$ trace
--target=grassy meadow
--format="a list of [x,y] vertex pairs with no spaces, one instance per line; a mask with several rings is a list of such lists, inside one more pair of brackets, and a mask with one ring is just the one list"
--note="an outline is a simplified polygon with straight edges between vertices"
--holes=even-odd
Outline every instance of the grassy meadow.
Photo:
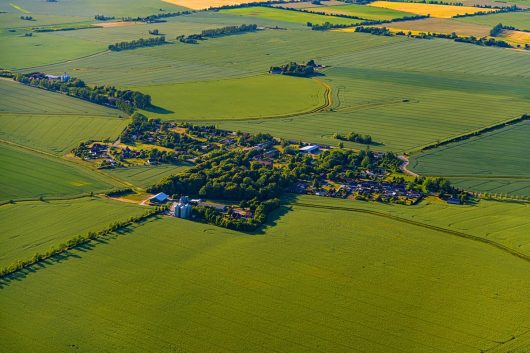
[[247,17],[249,21],[254,17],[262,18],[270,20],[281,21],[303,24],[310,22],[314,24],[324,24],[325,22],[329,22],[333,24],[355,24],[361,22],[358,20],[339,17],[314,14],[284,10],[278,8],[266,7],[247,7],[241,8],[222,10],[219,12],[233,15],[237,15]]
[[320,82],[314,79],[300,78],[270,74],[231,80],[208,81],[169,85],[138,87],[133,88],[150,95],[153,103],[156,107],[147,112],[149,116],[170,120],[211,120],[255,118],[271,117],[299,113],[313,110],[325,104],[325,86]]
[[[84,235],[91,231],[98,231],[107,227],[111,223],[127,219],[132,216],[137,216],[145,213],[145,208],[131,203],[125,203],[106,199],[85,197],[79,199],[56,201],[33,201],[7,204],[0,206],[0,221],[2,225],[2,233],[0,237],[0,267],[6,266],[18,260],[24,260],[30,258],[37,252],[43,252],[53,246],[70,239],[77,235]],[[28,216],[31,217],[31,222],[27,222]]]
[[189,168],[187,165],[178,165],[162,164],[164,165],[152,166],[136,166],[125,168],[118,168],[103,171],[110,175],[138,187],[145,188],[158,182],[168,176],[177,174]]
[[119,184],[115,181],[100,174],[63,160],[9,145],[0,144],[0,161],[3,167],[0,185],[0,201],[37,198],[42,197],[63,197],[112,189]]
[[79,351],[100,351],[111,348],[115,352],[207,352],[286,352],[475,352],[499,347],[499,342],[515,338],[508,344],[515,347],[529,342],[524,327],[530,312],[526,296],[530,288],[527,262],[481,243],[371,215],[294,206],[294,210],[278,218],[274,227],[267,228],[264,234],[251,236],[187,221],[167,218],[147,222],[89,250],[74,251],[59,263],[45,264],[36,271],[4,284],[0,301],[6,320],[0,321],[4,347],[13,352],[75,348]]

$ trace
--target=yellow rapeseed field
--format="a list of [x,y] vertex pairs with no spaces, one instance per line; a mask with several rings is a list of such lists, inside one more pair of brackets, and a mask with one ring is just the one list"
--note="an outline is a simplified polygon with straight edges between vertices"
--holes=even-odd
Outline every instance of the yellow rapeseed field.
[[257,0],[162,0],[164,1],[176,5],[185,7],[196,10],[205,9],[212,7],[216,7],[228,5],[236,5],[244,3],[254,2]]
[[513,45],[519,45],[524,46],[525,44],[529,44],[530,46],[530,33],[528,32],[518,31],[508,30],[504,30],[500,36],[499,37]]
[[450,18],[456,15],[469,13],[468,14],[484,11],[494,11],[491,9],[480,8],[468,6],[441,5],[421,3],[394,2],[386,1],[376,1],[369,4],[371,6],[385,8],[412,13],[420,15],[431,15],[431,17],[446,18]]

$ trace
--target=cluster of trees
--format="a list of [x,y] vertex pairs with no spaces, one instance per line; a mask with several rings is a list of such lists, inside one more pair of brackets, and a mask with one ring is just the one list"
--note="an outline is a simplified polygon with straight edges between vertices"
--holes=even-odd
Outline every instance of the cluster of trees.
[[194,195],[206,198],[232,200],[238,201],[255,199],[262,201],[277,197],[282,193],[283,189],[291,184],[294,180],[288,170],[274,169],[268,168],[254,162],[251,158],[256,154],[254,150],[248,152],[240,151],[234,151],[223,153],[198,165],[179,175],[165,180],[149,189],[149,192],[158,192],[162,191],[168,194],[181,194]]
[[160,33],[158,29],[155,29],[147,31],[150,33],[148,34],[155,35],[160,35]]
[[33,21],[35,19],[31,16],[20,16],[20,19],[23,20]]
[[129,114],[130,114],[137,108],[144,109],[151,106],[151,97],[138,91],[124,90],[119,90],[112,86],[87,86],[84,81],[77,78],[69,78],[68,80],[56,79],[50,79],[45,74],[37,72],[26,74],[17,74],[14,79],[19,82],[31,86],[44,89],[55,92],[59,92],[95,103],[117,108]]
[[125,221],[112,223],[106,228],[97,232],[90,232],[85,235],[78,235],[65,242],[51,248],[44,252],[34,254],[32,258],[24,260],[19,260],[14,263],[0,269],[0,278],[33,265],[41,261],[48,259],[72,249],[78,246],[106,236],[115,231],[123,228],[133,223],[138,223],[144,220],[160,213],[166,210],[165,206],[157,208],[146,212],[144,214],[136,217],[131,217]]
[[99,15],[95,15],[95,20],[104,21],[113,20],[116,18],[113,16],[108,16],[97,14]]
[[[494,11],[481,11],[469,14],[468,13],[455,15],[453,18],[469,17],[476,16],[482,16],[500,13],[512,12],[525,11],[515,5],[513,5],[511,6],[496,8],[498,10]],[[481,6],[484,8],[491,8],[493,7]]]
[[500,23],[496,25],[490,30],[490,36],[492,36],[494,37],[500,34],[504,30],[516,30],[516,28],[512,26],[505,26],[501,23]]
[[200,154],[203,150],[204,142],[191,137],[186,134],[181,134],[171,130],[171,123],[165,122],[161,122],[160,119],[149,119],[144,115],[136,111],[132,116],[132,121],[123,131],[120,136],[120,140],[126,144],[133,144],[138,141],[147,144],[152,144],[177,150],[177,153],[164,153],[152,155],[152,154],[141,153],[134,157],[141,158],[148,158],[156,161],[165,162],[174,162],[189,158],[193,158]]
[[304,77],[309,77],[315,74],[315,68],[317,65],[314,60],[310,60],[305,64],[299,64],[295,62],[291,62],[287,64],[279,66],[272,66],[269,70],[270,73],[280,74],[293,76]]
[[352,132],[347,135],[342,135],[338,133],[335,133],[333,137],[336,139],[345,141],[349,141],[368,145],[373,143],[372,137],[369,135],[363,135],[353,132]]
[[133,190],[130,188],[122,188],[124,189],[119,189],[115,190],[105,193],[106,196],[111,197],[117,197],[127,195],[133,193]]
[[473,36],[465,37],[460,37],[454,32],[450,34],[434,33],[427,33],[413,34],[410,32],[406,33],[402,31],[396,32],[394,33],[385,27],[368,27],[360,26],[355,28],[355,32],[371,33],[369,34],[388,36],[407,36],[413,38],[425,39],[440,38],[451,39],[456,42],[460,42],[473,44],[483,46],[494,46],[506,48],[512,48],[513,46],[506,42],[501,40],[497,40],[493,38],[478,38]]
[[148,47],[162,45],[167,43],[164,36],[153,38],[146,38],[148,39],[140,38],[140,39],[127,42],[125,41],[108,45],[108,49],[112,51],[118,51],[134,49],[142,47]]
[[142,17],[126,17],[122,18],[123,21],[128,22],[135,22],[156,23],[165,22],[164,18],[175,17],[181,16],[184,15],[188,15],[193,13],[196,11],[189,10],[185,10],[187,11],[174,12],[160,13]]
[[258,26],[255,24],[244,24],[239,26],[227,26],[219,28],[203,30],[200,34],[182,35],[177,37],[176,39],[184,43],[192,44],[196,44],[199,40],[203,40],[206,38],[212,38],[243,33],[248,32],[252,32],[256,31]]
[[268,214],[280,206],[280,200],[276,198],[275,198],[261,202],[257,202],[254,200],[244,203],[249,205],[250,209],[254,211],[254,216],[250,218],[234,219],[212,207],[198,206],[194,207],[193,210],[194,214],[208,223],[234,230],[247,232],[254,231],[266,222]]

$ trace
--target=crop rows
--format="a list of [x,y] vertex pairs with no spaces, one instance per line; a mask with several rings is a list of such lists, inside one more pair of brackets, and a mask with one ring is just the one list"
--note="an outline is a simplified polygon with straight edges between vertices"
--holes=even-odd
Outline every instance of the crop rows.
[[[482,245],[405,225],[398,228],[391,221],[371,216],[369,226],[357,215],[339,211],[311,210],[295,207],[295,211],[286,216],[263,237],[248,237],[191,222],[166,219],[154,221],[133,230],[134,236],[121,237],[82,255],[83,261],[69,260],[39,272],[31,281],[13,282],[4,291],[3,300],[10,300],[3,313],[10,319],[9,332],[4,341],[7,347],[18,345],[43,348],[64,345],[69,337],[76,337],[75,344],[93,350],[103,347],[136,347],[139,351],[179,349],[189,352],[220,351],[227,352],[246,351],[291,352],[389,352],[472,352],[490,347],[521,323],[530,309],[522,299],[530,288],[530,280],[521,261]],[[27,340],[26,316],[41,326],[31,335],[50,335],[52,340]],[[520,299],[517,304],[499,306],[494,294]],[[500,288],[517,279],[518,287],[505,294]],[[441,292],[453,305],[441,305],[437,299]],[[63,324],[44,325],[48,318]],[[332,243],[327,235],[331,229],[336,234]],[[45,302],[31,299],[37,295],[48,298]],[[127,289],[131,282],[137,283],[134,291]],[[86,333],[87,321],[91,327],[90,338]],[[74,306],[78,316],[69,315]],[[477,275],[476,268],[481,268],[483,275]],[[38,314],[44,310],[47,318]],[[441,270],[438,262],[446,264]],[[73,280],[77,286],[67,285]]]

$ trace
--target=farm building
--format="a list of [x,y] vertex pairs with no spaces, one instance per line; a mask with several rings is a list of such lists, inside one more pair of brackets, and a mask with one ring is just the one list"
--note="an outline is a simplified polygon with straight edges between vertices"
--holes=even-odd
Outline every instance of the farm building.
[[320,151],[320,147],[317,145],[309,145],[300,148],[299,151],[304,154],[318,154]]
[[162,192],[160,192],[149,199],[151,203],[163,203],[167,201],[169,196],[166,194]]

